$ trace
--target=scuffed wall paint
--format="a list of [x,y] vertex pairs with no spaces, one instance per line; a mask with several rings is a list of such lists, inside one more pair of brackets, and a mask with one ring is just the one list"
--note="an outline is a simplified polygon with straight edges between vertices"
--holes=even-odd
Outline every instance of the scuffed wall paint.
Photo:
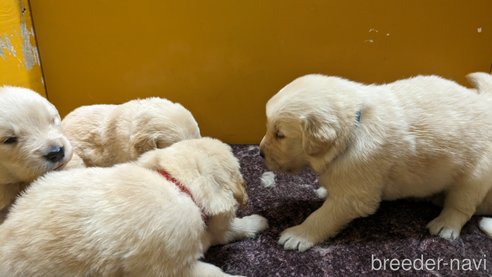
[[26,87],[33,89],[46,97],[39,55],[36,44],[35,36],[31,18],[28,0],[0,0],[0,85],[12,85]]
[[16,52],[15,49],[12,44],[9,37],[5,35],[4,37],[0,37],[0,57],[5,59],[5,54],[7,53],[13,56],[16,56]]
[[22,0],[19,0],[19,5],[22,16],[21,17],[20,28],[20,32],[22,39],[22,51],[24,55],[24,64],[28,70],[32,69],[35,65],[40,65],[40,61],[38,51],[36,45],[34,34],[34,30],[31,23],[27,21],[25,14],[28,9],[23,5]]

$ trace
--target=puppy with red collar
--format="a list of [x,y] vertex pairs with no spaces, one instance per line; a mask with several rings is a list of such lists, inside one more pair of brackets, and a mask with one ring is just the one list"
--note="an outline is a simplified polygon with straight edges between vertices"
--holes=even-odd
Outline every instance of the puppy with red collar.
[[255,236],[259,232],[267,228],[267,220],[259,215],[252,215],[241,218],[234,216],[238,205],[246,203],[247,197],[238,161],[233,155],[229,146],[215,139],[202,138],[178,142],[167,148],[149,151],[140,157],[136,162],[120,164],[109,168],[81,168],[48,174],[35,182],[15,204],[9,216],[0,229],[0,276],[228,276],[218,267],[199,261],[210,245],[227,243],[231,241]]

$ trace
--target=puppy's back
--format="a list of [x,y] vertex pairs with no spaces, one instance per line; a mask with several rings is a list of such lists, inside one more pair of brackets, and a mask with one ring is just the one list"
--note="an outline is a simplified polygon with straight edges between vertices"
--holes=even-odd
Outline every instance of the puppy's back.
[[82,142],[88,139],[88,138],[92,132],[100,132],[100,127],[101,123],[105,121],[110,113],[115,109],[116,105],[91,105],[89,106],[83,106],[76,109],[71,112],[63,118],[62,123],[62,127],[67,136],[72,140],[79,142]]
[[130,268],[138,270],[149,270],[156,265],[179,270],[180,266],[185,266],[198,258],[201,248],[200,241],[204,228],[199,208],[187,196],[183,196],[179,190],[157,173],[130,164],[109,168],[83,168],[49,174],[34,183],[16,203],[4,224],[0,226],[0,240],[4,242],[0,247],[0,276],[53,276],[54,271],[60,276],[86,276],[88,272],[104,276],[121,272],[122,268]]
[[465,128],[471,124],[483,124],[486,117],[484,114],[490,114],[487,104],[483,102],[477,94],[472,90],[462,86],[453,81],[436,76],[419,76],[398,81],[382,86],[389,89],[389,93],[395,96],[410,124],[415,123],[422,127],[429,126],[436,128],[446,128],[448,132],[458,132],[459,129]]

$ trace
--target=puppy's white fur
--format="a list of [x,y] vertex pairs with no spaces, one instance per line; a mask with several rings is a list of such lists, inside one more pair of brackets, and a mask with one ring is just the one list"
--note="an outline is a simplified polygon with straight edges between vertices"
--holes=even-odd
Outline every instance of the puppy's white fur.
[[[44,98],[33,91],[25,88],[4,86],[0,88],[0,210],[5,208],[14,201],[17,194],[30,182],[47,172],[61,167],[69,161],[72,155],[72,147],[62,132],[60,124],[60,117],[56,108]],[[60,149],[63,147],[63,158],[59,160],[51,160],[46,156],[54,149]]]
[[446,193],[443,209],[440,215],[427,225],[431,233],[449,239],[458,237],[462,227],[475,212],[492,213],[492,112],[490,99],[492,92],[492,76],[484,73],[476,73],[468,76],[478,91],[463,87],[454,82],[435,76],[420,76],[382,85],[365,85],[340,78],[317,75],[306,75],[291,82],[270,99],[266,105],[267,121],[267,131],[260,145],[269,169],[295,172],[308,165],[320,175],[320,184],[328,190],[328,199],[301,224],[287,229],[282,233],[279,242],[287,249],[305,250],[333,236],[353,219],[374,213],[382,200],[389,200],[407,197],[423,197],[442,192]]
[[[211,245],[254,236],[258,232],[268,227],[266,219],[258,215],[252,215],[241,218],[234,217],[238,203],[245,204],[247,196],[237,160],[233,155],[229,146],[211,138],[203,138],[179,142],[167,148],[149,151],[135,162],[121,164],[108,168],[80,168],[48,174],[33,183],[17,201],[3,225],[0,225],[0,276],[229,276],[216,267],[198,260]],[[191,193],[196,202],[187,194],[183,193],[176,185],[159,174],[157,170],[165,170],[185,186]],[[209,216],[206,224],[202,219],[202,212]]]
[[165,99],[153,98],[134,100],[118,105],[93,105],[79,107],[67,115],[62,122],[63,129],[74,146],[74,151],[80,158],[74,157],[71,167],[78,167],[77,163],[88,166],[110,166],[114,164],[136,160],[141,154],[152,149],[166,147],[176,142],[186,139],[200,138],[200,131],[198,125],[191,113],[180,104],[171,102]]
[[[492,79],[490,75],[486,73],[481,72],[478,72],[467,75],[469,82],[477,88],[478,93],[483,94],[490,99],[492,99]],[[477,213],[480,214],[492,215],[492,190],[490,190],[485,198],[483,202],[479,207]],[[492,218],[483,218],[480,222],[479,226],[481,230],[491,238],[492,238]]]

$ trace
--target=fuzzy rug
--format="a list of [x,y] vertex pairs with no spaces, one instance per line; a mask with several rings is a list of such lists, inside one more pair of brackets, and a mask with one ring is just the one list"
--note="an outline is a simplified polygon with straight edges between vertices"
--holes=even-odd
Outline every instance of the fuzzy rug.
[[492,241],[478,229],[478,217],[474,217],[463,229],[460,238],[454,241],[449,241],[430,235],[424,226],[440,213],[440,208],[423,201],[402,200],[382,203],[377,213],[369,217],[357,219],[350,224],[337,236],[304,252],[286,251],[277,242],[280,234],[285,228],[299,224],[312,212],[321,206],[322,202],[315,193],[318,183],[316,176],[307,170],[297,176],[282,174],[276,174],[276,184],[271,187],[264,187],[260,181],[260,176],[266,171],[257,145],[233,145],[234,154],[240,159],[243,174],[248,186],[249,204],[238,212],[240,216],[256,213],[268,218],[270,227],[255,238],[231,243],[227,245],[211,247],[206,254],[204,260],[220,267],[227,273],[250,276],[415,276],[492,276]]

